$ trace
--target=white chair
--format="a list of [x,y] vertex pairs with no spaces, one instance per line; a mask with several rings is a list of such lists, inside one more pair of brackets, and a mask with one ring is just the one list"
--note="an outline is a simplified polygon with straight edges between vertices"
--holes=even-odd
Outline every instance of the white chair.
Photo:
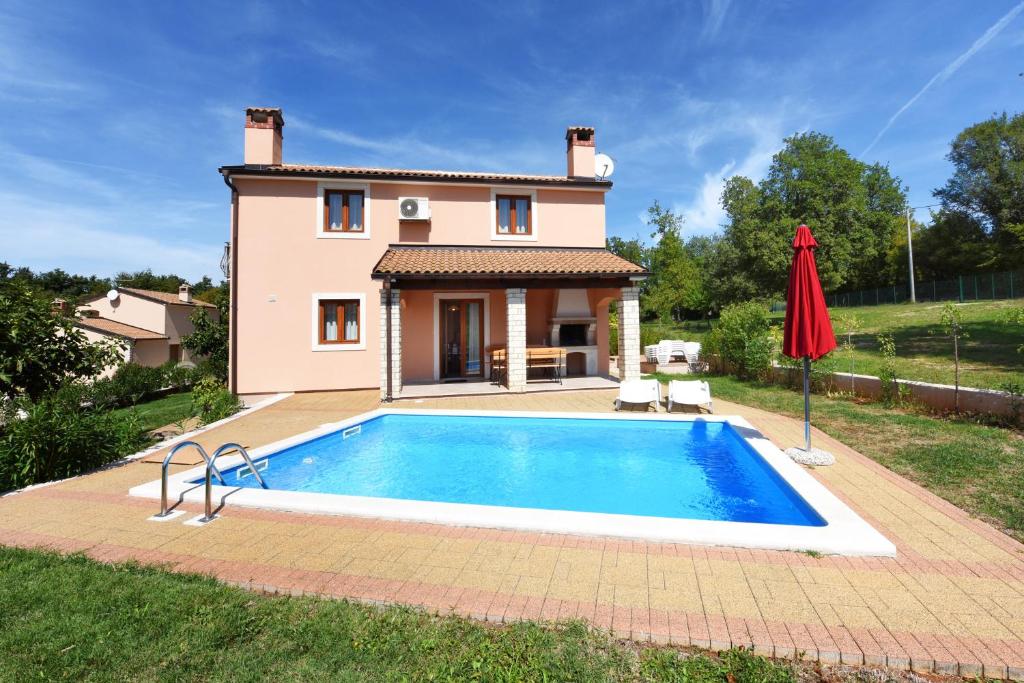
[[699,358],[701,349],[701,344],[698,342],[687,342],[683,344],[684,356],[691,372],[698,372],[701,370],[701,366]]
[[672,340],[662,340],[657,345],[656,352],[657,362],[660,364],[668,364],[671,360],[673,344]]
[[709,384],[705,381],[684,381],[674,380],[669,382],[667,409],[670,413],[674,404],[699,407],[706,405],[708,412],[713,412],[713,407]]
[[645,356],[647,361],[655,363],[657,362],[657,349],[659,345],[655,344],[645,346]]
[[680,358],[686,361],[686,346],[690,343],[679,340],[671,340],[671,358]]
[[619,395],[615,402],[616,411],[620,410],[623,403],[636,404],[647,404],[654,403],[656,413],[661,400],[661,384],[655,379],[642,380],[631,380],[620,383],[619,390]]

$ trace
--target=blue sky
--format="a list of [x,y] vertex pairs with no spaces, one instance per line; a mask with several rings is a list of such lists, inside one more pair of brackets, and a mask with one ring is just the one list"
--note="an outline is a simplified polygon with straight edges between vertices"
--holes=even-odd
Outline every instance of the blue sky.
[[949,176],[948,143],[959,130],[995,112],[1024,110],[1024,3],[1017,0],[834,3],[769,1],[452,3],[174,2],[0,2],[0,8],[0,260],[31,267],[108,275],[125,268],[215,276],[228,221],[228,191],[215,171],[220,164],[241,162],[243,110],[246,105],[282,106],[286,114],[284,160],[293,162],[550,173],[565,173],[564,130],[570,124],[597,126],[597,148],[616,159],[615,186],[607,199],[609,235],[647,236],[642,215],[654,199],[685,214],[687,234],[715,233],[724,220],[717,202],[722,180],[735,172],[759,179],[787,134],[819,130],[863,160],[886,162],[908,187],[913,205],[932,204],[931,191]]

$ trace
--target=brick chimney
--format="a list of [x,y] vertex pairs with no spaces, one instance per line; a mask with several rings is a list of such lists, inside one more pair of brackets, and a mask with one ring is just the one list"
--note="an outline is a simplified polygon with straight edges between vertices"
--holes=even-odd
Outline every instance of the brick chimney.
[[245,131],[244,163],[248,165],[278,165],[282,164],[283,114],[281,108],[271,108],[251,107],[246,110]]
[[192,291],[190,286],[186,283],[182,283],[179,287],[179,301],[186,303],[192,303]]
[[567,148],[567,177],[579,177],[594,178],[596,174],[595,161],[595,130],[591,127],[569,127],[566,134]]

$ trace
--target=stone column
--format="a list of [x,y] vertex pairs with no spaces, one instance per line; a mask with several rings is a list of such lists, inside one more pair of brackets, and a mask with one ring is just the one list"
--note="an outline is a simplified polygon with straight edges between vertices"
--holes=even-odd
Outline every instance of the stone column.
[[620,381],[640,379],[640,352],[639,295],[639,287],[622,287],[622,299],[618,302],[619,348],[619,359]]
[[396,289],[380,289],[380,328],[379,332],[380,344],[380,392],[381,400],[385,400],[387,393],[387,314],[388,290],[391,296],[391,338],[392,360],[392,398],[399,398],[402,388],[401,325],[400,290]]
[[526,383],[526,290],[521,288],[508,288],[506,292],[507,322],[507,382],[509,390],[513,392],[525,392]]

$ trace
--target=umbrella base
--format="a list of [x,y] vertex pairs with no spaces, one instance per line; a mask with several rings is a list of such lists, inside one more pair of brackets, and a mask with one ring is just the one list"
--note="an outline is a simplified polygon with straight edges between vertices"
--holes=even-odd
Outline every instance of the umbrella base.
[[809,451],[799,447],[792,447],[785,450],[785,454],[799,464],[819,466],[827,466],[835,463],[835,457],[830,453],[817,448],[812,447]]

